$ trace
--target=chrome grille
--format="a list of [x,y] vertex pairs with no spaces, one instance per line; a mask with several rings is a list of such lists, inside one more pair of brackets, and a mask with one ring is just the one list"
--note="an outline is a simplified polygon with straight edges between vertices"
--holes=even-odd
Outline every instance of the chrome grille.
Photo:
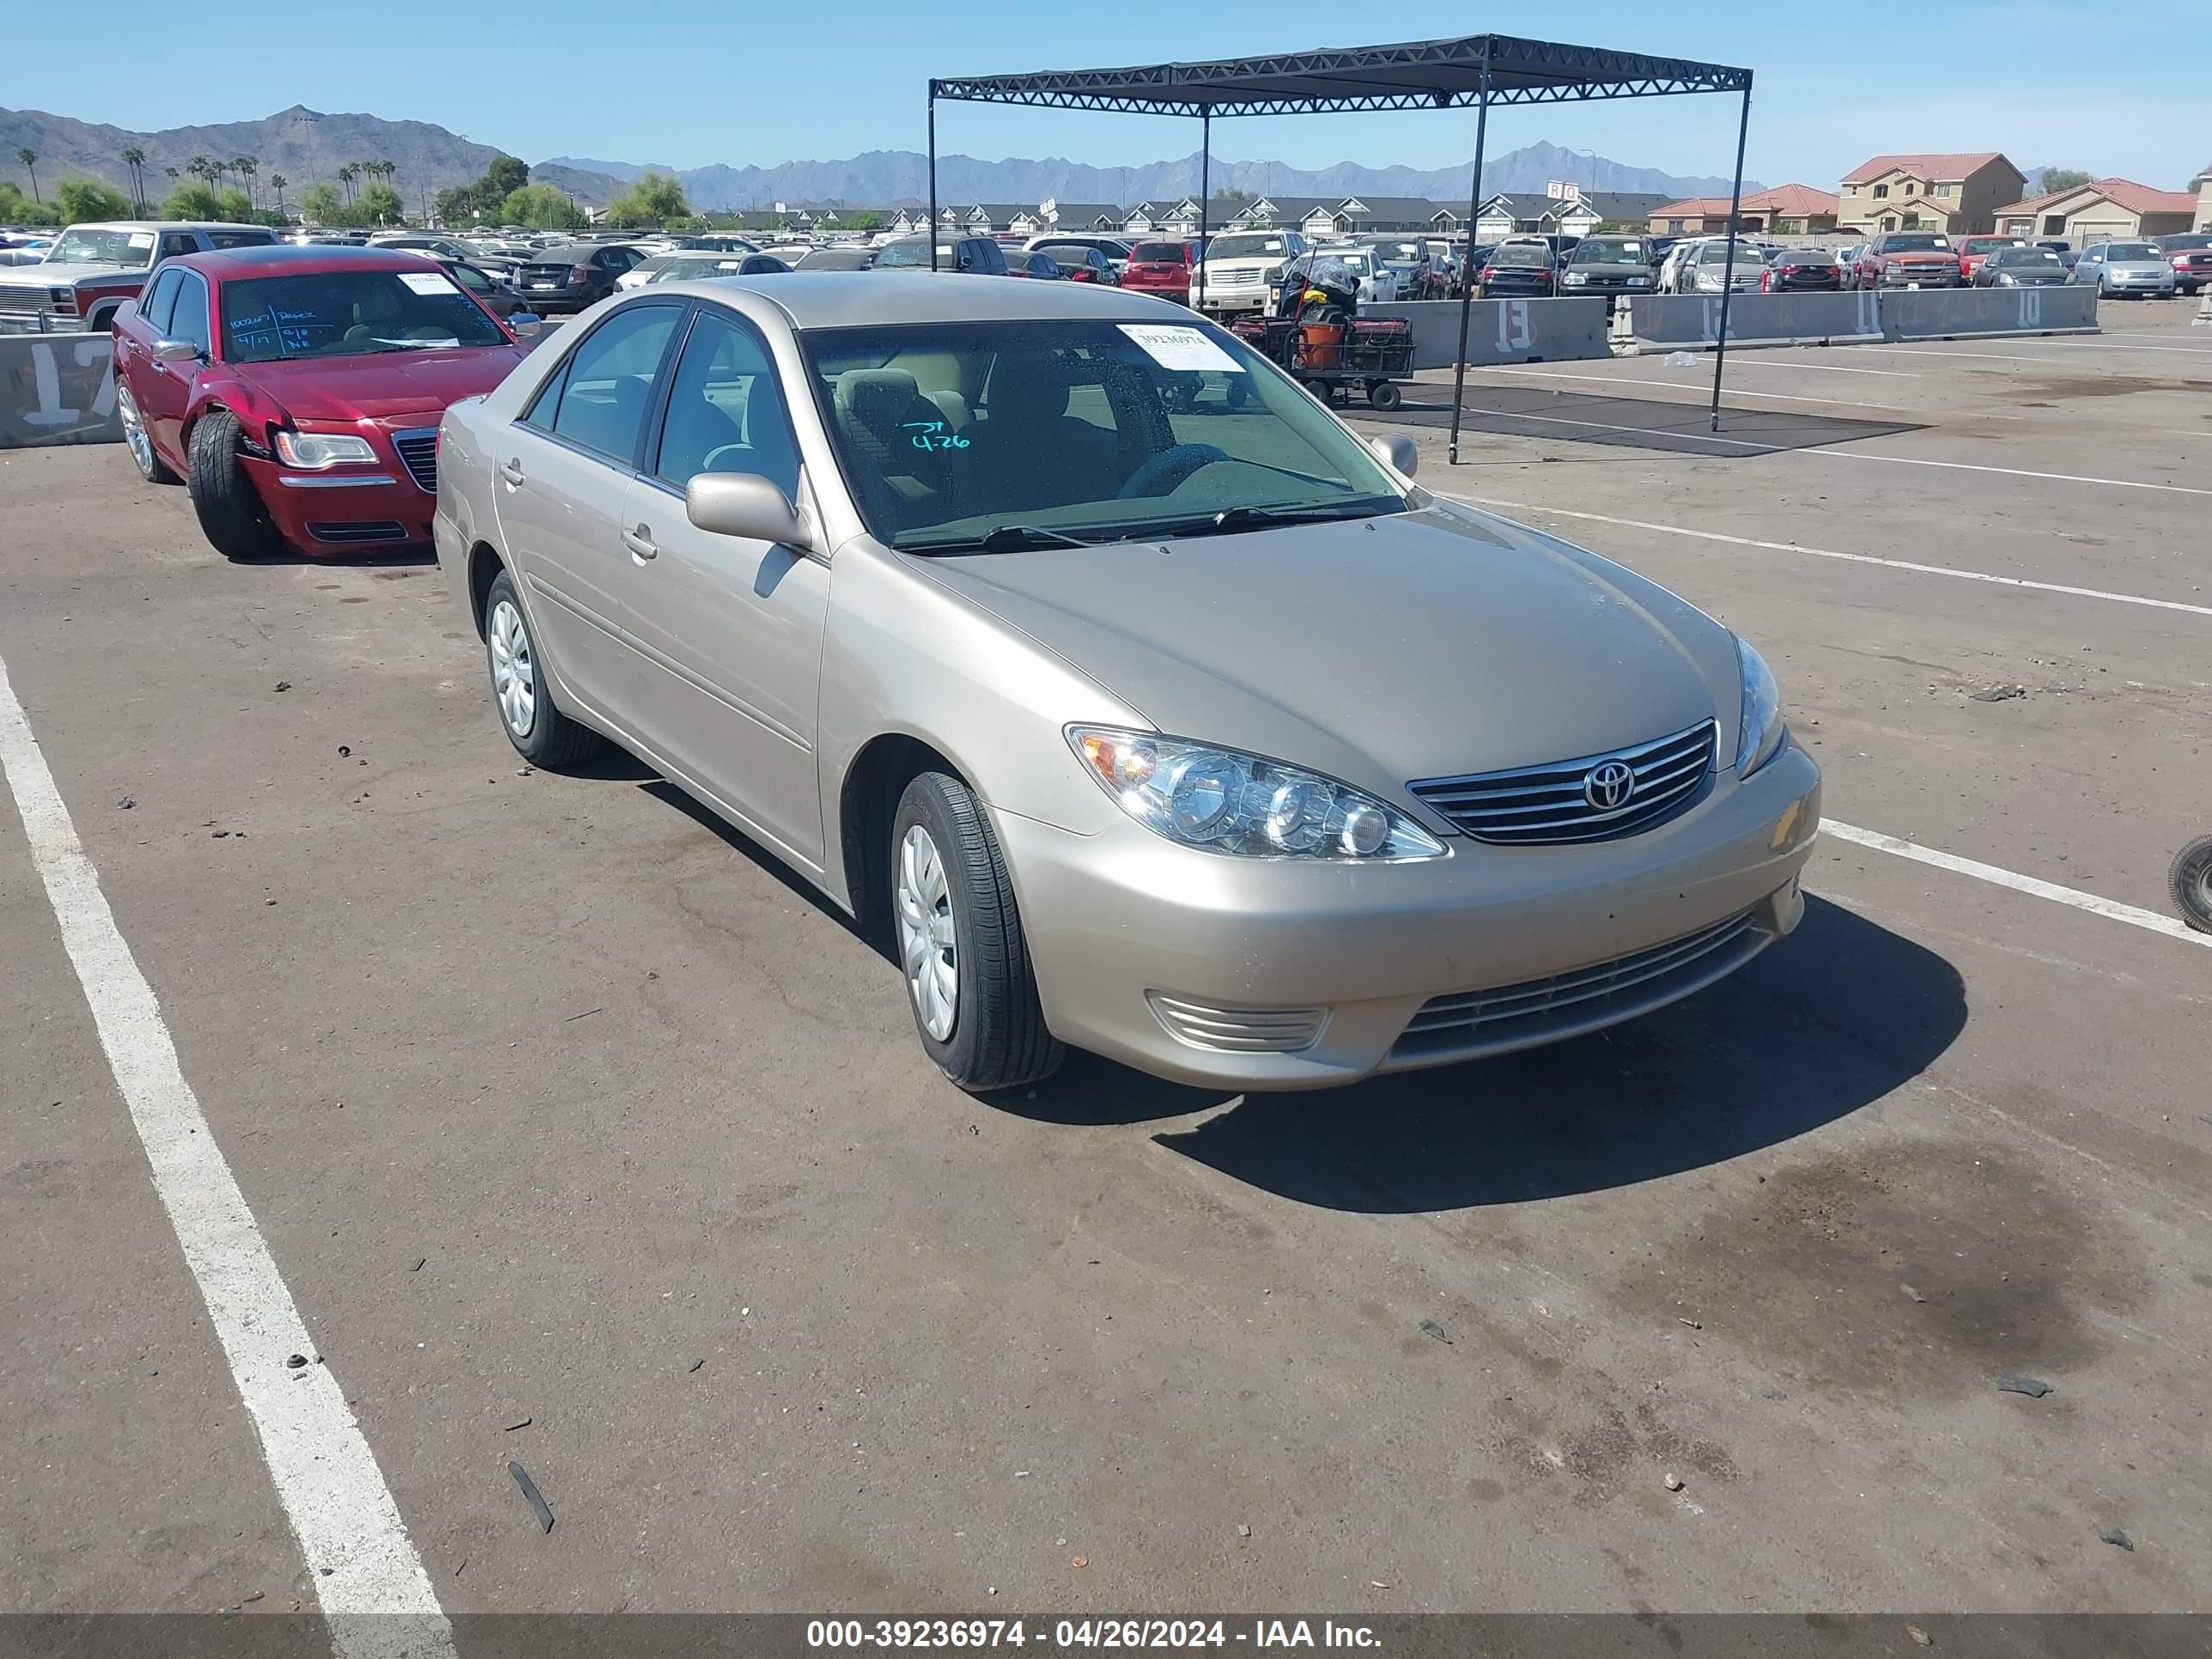
[[1227,269],[1218,273],[1208,270],[1204,277],[1207,288],[1230,289],[1260,286],[1264,274],[1259,268]]
[[1149,1003],[1170,1035],[1190,1046],[1222,1052],[1243,1053],[1292,1052],[1310,1047],[1317,1040],[1328,1011],[1318,1008],[1237,1009],[1214,1006],[1152,991],[1146,994]]
[[1528,1046],[1607,1025],[1678,1000],[1735,969],[1771,940],[1771,935],[1757,927],[1749,911],[1680,939],[1598,964],[1534,981],[1432,999],[1419,1010],[1392,1048],[1391,1060],[1407,1062],[1447,1054],[1470,1055]]
[[391,434],[395,449],[414,481],[425,491],[434,494],[436,488],[436,451],[437,428],[434,427],[396,431]]
[[[1650,829],[1696,799],[1711,776],[1717,737],[1717,722],[1710,720],[1646,744],[1568,761],[1506,771],[1410,783],[1411,793],[1444,815],[1460,831],[1481,841],[1509,844],[1550,844],[1617,838]],[[1618,805],[1602,808],[1594,801],[1590,778],[1596,769],[1615,761],[1628,767],[1633,781]]]
[[8,285],[0,287],[0,312],[49,313],[53,310],[46,289],[41,287]]

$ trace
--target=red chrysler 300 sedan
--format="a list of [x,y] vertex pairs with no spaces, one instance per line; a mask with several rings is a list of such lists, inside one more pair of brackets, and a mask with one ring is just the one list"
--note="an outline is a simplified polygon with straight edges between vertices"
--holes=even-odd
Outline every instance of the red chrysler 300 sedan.
[[218,551],[238,560],[290,550],[316,557],[428,541],[435,502],[436,429],[448,404],[495,389],[527,349],[434,262],[416,254],[362,247],[271,246],[199,253],[165,262],[135,306],[125,306],[114,324],[118,416],[135,464],[149,482],[187,481],[202,528]]

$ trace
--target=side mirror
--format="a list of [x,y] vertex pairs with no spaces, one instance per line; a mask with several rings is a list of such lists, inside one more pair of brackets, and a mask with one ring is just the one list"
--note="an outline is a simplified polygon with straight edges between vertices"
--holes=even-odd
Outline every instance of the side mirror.
[[509,315],[507,321],[510,330],[518,336],[526,338],[536,336],[541,329],[543,320],[538,314],[524,311],[517,311]]
[[733,538],[769,542],[810,551],[814,544],[813,528],[808,519],[774,483],[755,474],[709,471],[693,476],[686,489],[686,511],[690,522],[702,530]]
[[1414,476],[1418,466],[1418,449],[1413,440],[1403,433],[1376,435],[1367,441],[1368,447],[1376,458],[1401,475],[1408,477]]
[[172,338],[165,338],[156,342],[151,352],[155,360],[165,364],[179,365],[199,362],[204,355],[201,348],[193,342]]

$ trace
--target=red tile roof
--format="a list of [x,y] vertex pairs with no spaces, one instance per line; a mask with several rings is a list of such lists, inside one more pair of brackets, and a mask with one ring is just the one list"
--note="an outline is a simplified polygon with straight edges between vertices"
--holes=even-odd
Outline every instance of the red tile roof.
[[[1802,184],[1788,184],[1743,197],[1741,206],[1745,212],[1778,213],[1790,217],[1833,216],[1839,210],[1839,199],[1834,195]],[[1651,209],[1652,216],[1725,218],[1729,207],[1729,198],[1705,198],[1686,199]]]
[[1996,210],[1999,214],[2030,213],[2067,198],[2088,193],[2101,197],[2134,214],[2193,214],[2197,203],[2194,193],[2162,191],[2125,179],[2106,178],[2065,191],[2051,192]]
[[1997,152],[1963,154],[1917,154],[1875,155],[1844,177],[1844,184],[1865,183],[1895,170],[1936,181],[1955,181],[1966,179],[1987,164],[2006,159]]

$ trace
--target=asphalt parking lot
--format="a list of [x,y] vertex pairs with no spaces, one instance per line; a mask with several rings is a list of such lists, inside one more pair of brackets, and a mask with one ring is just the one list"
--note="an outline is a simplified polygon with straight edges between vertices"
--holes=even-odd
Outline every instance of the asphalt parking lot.
[[[558,778],[523,769],[491,713],[479,642],[424,562],[228,565],[201,540],[183,491],[141,485],[119,445],[0,456],[0,658],[28,730],[7,752],[19,805],[32,738],[257,1232],[366,1447],[446,1611],[568,1610],[2172,1610],[2211,1596],[2209,950],[2154,925],[2173,848],[2211,827],[2212,339],[2181,305],[2106,306],[2103,337],[1741,354],[1716,439],[1700,400],[1711,371],[1645,358],[1475,372],[1462,465],[1445,468],[1435,385],[1358,426],[1415,430],[1431,487],[1502,507],[1669,584],[1762,646],[1844,827],[1815,853],[1800,933],[1677,1010],[1555,1049],[1320,1096],[1216,1097],[1092,1063],[990,1104],[944,1084],[915,1045],[896,967],[702,809],[635,765]],[[88,1004],[130,966],[67,941],[21,818],[0,813],[0,1001],[6,1012],[0,1247],[13,1263],[0,1367],[0,1601],[11,1610],[311,1610],[333,1587],[296,1540],[207,1301],[251,1291],[189,1269]],[[542,1532],[505,1468],[526,1465],[558,1520]],[[247,1357],[265,1389],[286,1387],[275,1349]],[[2000,1372],[2047,1381],[2041,1398],[1997,1389]],[[150,1051],[143,1008],[116,1063]]]

